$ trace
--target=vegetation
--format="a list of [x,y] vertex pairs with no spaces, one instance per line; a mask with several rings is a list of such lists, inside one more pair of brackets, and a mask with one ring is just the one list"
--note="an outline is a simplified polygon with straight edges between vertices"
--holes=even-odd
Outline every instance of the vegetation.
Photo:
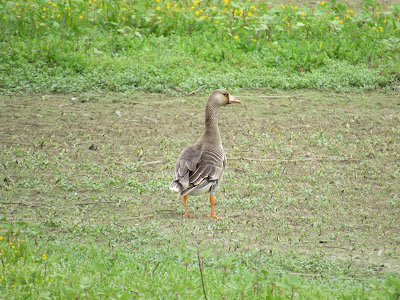
[[262,1],[219,1],[215,0],[199,1],[101,1],[67,1],[61,0],[49,1],[29,0],[25,1],[4,1],[0,3],[0,43],[0,93],[25,92],[79,92],[100,90],[125,92],[135,90],[177,93],[192,91],[202,86],[211,89],[218,87],[233,89],[263,87],[286,89],[297,89],[302,88],[344,91],[351,89],[368,90],[384,87],[398,89],[400,62],[400,4],[383,7],[373,0],[365,0],[357,11],[337,1],[322,1],[313,7],[299,6],[288,3],[272,5]]
[[[149,299],[153,298],[212,299],[400,299],[399,231],[400,199],[400,124],[397,99],[382,93],[363,93],[370,90],[382,89],[392,95],[400,90],[400,3],[384,6],[374,0],[364,0],[355,8],[334,0],[299,6],[294,2],[207,0],[176,1],[46,0],[0,1],[0,264],[0,299]],[[240,107],[221,110],[221,129],[228,158],[227,172],[216,198],[216,211],[227,219],[213,221],[206,217],[210,203],[204,198],[190,198],[188,204],[194,219],[184,219],[182,205],[168,189],[175,161],[181,149],[197,139],[202,132],[204,95],[196,95],[216,88],[227,88],[243,101]]]
[[216,210],[225,220],[213,220],[207,217],[211,205],[206,197],[189,197],[188,206],[194,218],[183,218],[183,203],[175,203],[176,194],[169,191],[173,168],[180,149],[197,139],[203,128],[204,96],[180,97],[163,94],[98,95],[88,94],[73,98],[61,95],[14,95],[0,97],[0,179],[0,298],[10,299],[137,298],[203,298],[198,251],[206,295],[211,299],[265,298],[270,299],[398,299],[400,292],[399,264],[400,166],[400,124],[397,99],[381,93],[363,94],[345,94],[313,92],[265,92],[235,94],[243,102],[240,106],[221,109],[221,130],[228,161],[224,182],[216,196]]

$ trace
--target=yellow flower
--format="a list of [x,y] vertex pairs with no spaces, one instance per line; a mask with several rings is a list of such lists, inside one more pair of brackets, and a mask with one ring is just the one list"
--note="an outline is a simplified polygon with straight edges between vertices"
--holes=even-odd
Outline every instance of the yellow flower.
[[307,15],[306,14],[303,10],[301,15],[303,16]]
[[257,42],[257,40],[255,39],[252,41]]
[[197,10],[195,14],[198,15],[201,13],[198,11]]
[[322,47],[322,43],[320,43],[319,47]]
[[384,22],[385,23],[388,21],[385,19]]
[[43,254],[42,257],[43,259],[47,259],[47,255],[45,254]]
[[81,14],[80,17],[80,19],[83,19],[84,18]]
[[15,5],[20,6],[20,4],[18,3]]
[[181,10],[178,8],[176,8],[175,11],[178,12]]
[[284,5],[280,4],[280,6],[283,10],[285,8]]
[[251,11],[250,13],[249,11],[247,15],[250,17],[252,15]]
[[159,10],[162,8],[158,6],[156,9]]
[[216,22],[217,24],[221,22],[219,21],[218,19]]
[[45,7],[43,7],[43,11],[46,11],[48,9]]
[[124,17],[121,18],[125,21],[126,21],[126,18]]
[[238,39],[240,38],[236,35],[235,37],[234,35],[234,39]]
[[57,18],[60,18],[62,16],[59,14],[58,13]]
[[324,6],[322,5],[324,5],[326,4],[322,1],[321,0],[320,5]]
[[3,240],[4,239],[1,235],[0,238],[0,240]]
[[23,259],[23,257],[20,257],[20,259]]
[[199,18],[204,19],[205,19],[205,16],[202,16]]
[[379,11],[376,11],[376,14],[379,14]]
[[340,20],[339,23],[342,24],[343,22],[343,20]]

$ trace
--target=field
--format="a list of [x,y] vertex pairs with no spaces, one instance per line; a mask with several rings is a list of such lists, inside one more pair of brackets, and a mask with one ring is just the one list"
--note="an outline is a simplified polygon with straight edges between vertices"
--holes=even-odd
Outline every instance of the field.
[[[221,0],[165,1],[161,0],[9,1],[0,1],[0,200],[0,299],[321,299],[400,299],[400,4],[393,1],[239,1]],[[224,181],[216,195],[216,214],[227,218],[219,220],[209,218],[210,203],[207,197],[189,197],[188,206],[193,218],[183,217],[183,205],[169,189],[175,163],[182,149],[197,140],[203,132],[204,104],[209,92],[217,88],[227,88],[243,104],[221,108],[220,125],[228,162]]]
[[61,95],[1,96],[1,209],[3,218],[1,246],[2,260],[1,296],[7,299],[31,296],[45,298],[96,298],[109,296],[113,298],[201,298],[203,294],[197,254],[199,248],[206,294],[211,299],[264,297],[303,298],[366,298],[397,299],[400,294],[399,278],[400,152],[399,97],[380,93],[357,94],[307,91],[295,92],[254,90],[235,95],[243,104],[220,109],[220,125],[228,160],[226,178],[216,196],[216,212],[227,219],[215,220],[206,217],[210,206],[206,196],[189,198],[188,207],[194,218],[183,218],[183,204],[175,202],[176,195],[168,189],[176,159],[183,147],[196,141],[203,129],[204,95],[175,97],[162,94],[134,93],[128,96],[117,94],[99,94],[86,99]]
[[263,1],[147,1],[48,1],[28,0],[20,3],[11,1],[0,2],[0,31],[6,33],[0,36],[0,93],[6,94],[34,92],[39,93],[83,93],[105,91],[128,93],[133,90],[181,95],[204,86],[208,91],[223,87],[235,92],[244,89],[267,87],[281,89],[325,89],[339,91],[366,91],[380,89],[398,92],[400,79],[400,4],[393,1],[378,2],[370,0],[351,2],[347,5],[337,1],[303,2],[288,1],[268,3]]

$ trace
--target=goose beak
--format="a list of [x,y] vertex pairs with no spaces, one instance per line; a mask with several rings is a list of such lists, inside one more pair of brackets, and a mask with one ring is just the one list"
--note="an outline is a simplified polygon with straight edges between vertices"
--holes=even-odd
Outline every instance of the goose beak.
[[235,98],[231,95],[229,93],[229,97],[228,104],[237,103],[241,103],[241,101]]

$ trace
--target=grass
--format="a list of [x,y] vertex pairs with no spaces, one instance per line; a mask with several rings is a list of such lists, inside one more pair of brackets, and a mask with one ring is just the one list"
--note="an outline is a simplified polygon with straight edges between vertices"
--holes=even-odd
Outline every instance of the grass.
[[399,137],[398,98],[381,93],[347,94],[328,92],[254,90],[235,95],[243,102],[240,106],[221,109],[221,130],[228,159],[226,178],[216,195],[216,213],[229,218],[219,221],[205,217],[210,208],[206,197],[189,198],[188,207],[194,219],[183,218],[183,203],[174,204],[175,195],[168,190],[174,164],[181,149],[196,140],[203,130],[204,95],[177,97],[164,94],[132,93],[128,95],[88,93],[73,97],[61,95],[42,95],[2,96],[0,109],[1,157],[0,185],[1,227],[0,298],[14,299],[27,298],[203,298],[197,250],[199,254],[205,289],[208,298],[230,298],[363,299],[396,299],[400,296],[398,218],[400,211],[399,192]]
[[[399,231],[400,122],[398,114],[400,27],[400,5],[394,2],[358,1],[355,6],[336,1],[305,2],[221,1],[46,1],[0,1],[0,177],[0,299],[185,298],[234,299],[238,298],[299,299],[400,299]],[[207,198],[189,198],[188,205],[193,219],[182,218],[183,209],[168,189],[176,159],[182,149],[201,135],[206,91],[225,87],[243,101],[239,107],[222,109],[220,124],[228,160],[227,176],[216,196],[216,213],[228,218],[219,221],[204,217],[210,210]],[[189,98],[189,91],[201,92]]]
[[269,4],[256,1],[188,1],[170,2],[143,1],[139,4],[134,1],[39,1],[31,0],[22,2],[3,1],[0,5],[0,30],[6,33],[0,37],[0,90],[1,94],[36,92],[71,92],[104,91],[129,92],[133,90],[180,94],[192,91],[204,85],[207,90],[223,87],[236,91],[242,88],[266,87],[284,89],[325,89],[339,91],[387,89],[398,91],[399,74],[400,4],[383,5],[371,0],[366,0],[357,5],[357,9],[335,1],[321,2],[312,6],[298,5],[294,2]]

